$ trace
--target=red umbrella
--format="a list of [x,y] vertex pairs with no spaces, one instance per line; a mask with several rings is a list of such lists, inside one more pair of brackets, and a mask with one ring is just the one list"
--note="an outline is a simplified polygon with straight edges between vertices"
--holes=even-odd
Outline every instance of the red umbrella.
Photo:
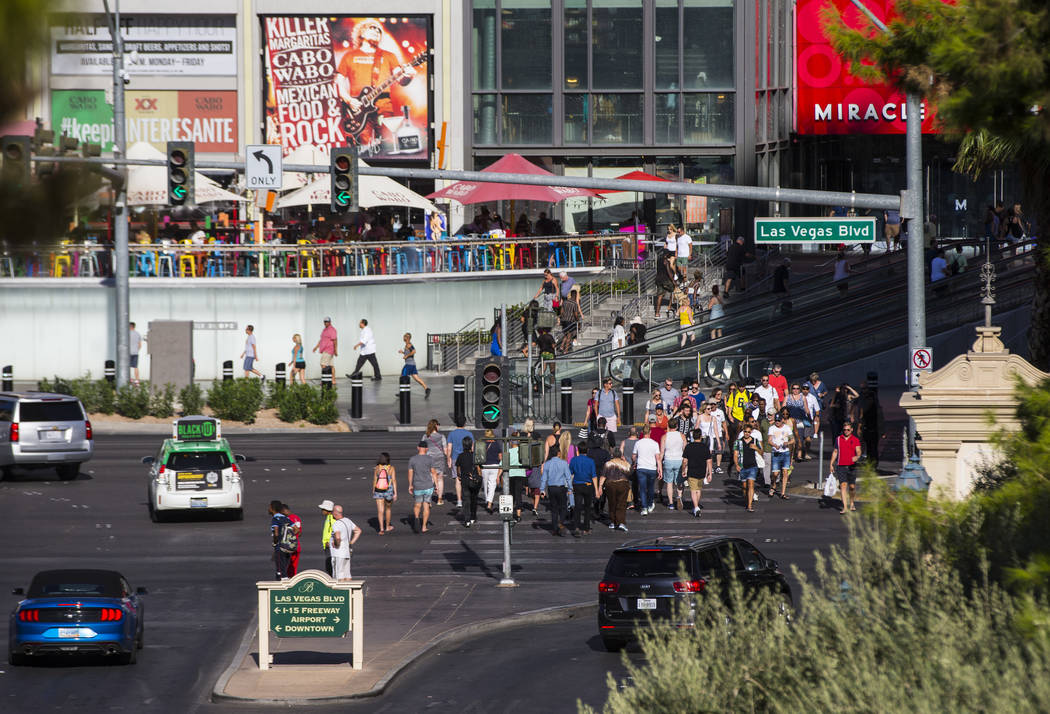
[[[669,182],[670,180],[638,170],[634,170],[623,175],[616,177],[616,180],[653,181],[658,182]],[[604,189],[603,193],[623,192],[622,190]]]
[[[551,203],[574,197],[593,197],[600,196],[599,192],[586,189],[560,186],[548,186],[524,184],[459,181],[428,195],[430,199],[441,198],[451,199],[463,204],[470,204],[502,200],[528,200]],[[537,166],[518,154],[511,153],[504,156],[482,171],[490,173],[508,173],[553,176],[553,174]]]

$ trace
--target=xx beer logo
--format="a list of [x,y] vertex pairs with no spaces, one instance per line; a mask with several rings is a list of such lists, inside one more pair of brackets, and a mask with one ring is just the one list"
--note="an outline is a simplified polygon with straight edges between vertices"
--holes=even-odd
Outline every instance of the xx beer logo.
[[158,110],[157,97],[137,97],[135,100],[135,111],[154,111]]

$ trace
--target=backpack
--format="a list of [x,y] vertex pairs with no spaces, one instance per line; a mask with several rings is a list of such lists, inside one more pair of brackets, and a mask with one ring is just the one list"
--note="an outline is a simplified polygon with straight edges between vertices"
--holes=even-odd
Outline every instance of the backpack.
[[380,492],[387,491],[390,487],[390,481],[387,468],[384,466],[378,472],[376,479],[375,491]]
[[290,554],[295,553],[299,550],[299,534],[296,529],[295,524],[289,518],[280,525],[279,534],[278,547],[282,553]]

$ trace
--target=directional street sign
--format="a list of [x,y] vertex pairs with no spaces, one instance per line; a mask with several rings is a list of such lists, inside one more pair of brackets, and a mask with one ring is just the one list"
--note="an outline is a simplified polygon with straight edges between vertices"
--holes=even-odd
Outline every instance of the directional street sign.
[[180,185],[181,186],[174,186],[171,190],[172,195],[176,198],[181,200],[181,199],[185,198],[187,192],[185,187]]
[[263,145],[250,145],[246,146],[245,165],[245,173],[248,189],[268,189],[275,190],[280,188],[282,181],[282,154],[280,145],[267,144]]
[[876,238],[876,217],[808,217],[806,218],[755,218],[755,242],[759,244],[784,243],[873,243]]
[[496,405],[489,405],[483,408],[483,415],[486,421],[498,421],[500,417],[500,408]]
[[349,630],[350,616],[350,593],[345,590],[335,590],[316,578],[306,578],[288,590],[270,590],[269,615],[270,629],[279,637],[326,637],[343,636]]

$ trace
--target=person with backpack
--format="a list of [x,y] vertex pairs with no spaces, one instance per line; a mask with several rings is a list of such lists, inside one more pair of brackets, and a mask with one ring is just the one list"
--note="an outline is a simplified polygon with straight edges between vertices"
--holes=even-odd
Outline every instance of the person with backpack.
[[302,519],[293,513],[287,503],[282,503],[281,513],[289,519],[292,525],[292,530],[294,538],[295,551],[290,553],[289,564],[287,575],[290,578],[295,576],[298,571],[298,565],[301,553],[301,529]]
[[282,512],[283,504],[280,500],[272,500],[268,507],[268,512],[271,517],[270,523],[273,551],[273,556],[275,579],[280,580],[288,578],[288,571],[292,552],[296,551],[298,543],[298,536],[289,517]]
[[[463,438],[463,451],[457,459],[455,466],[457,475],[461,485],[461,490],[466,500],[465,509],[462,513],[465,527],[470,527],[476,523],[478,495],[482,485],[482,478],[475,454],[476,447],[473,438],[468,436]],[[484,442],[477,442],[483,446]]]
[[373,496],[377,506],[378,530],[379,535],[384,535],[394,529],[391,523],[392,504],[397,500],[397,484],[395,467],[391,464],[389,452],[382,452],[374,469],[372,488]]

